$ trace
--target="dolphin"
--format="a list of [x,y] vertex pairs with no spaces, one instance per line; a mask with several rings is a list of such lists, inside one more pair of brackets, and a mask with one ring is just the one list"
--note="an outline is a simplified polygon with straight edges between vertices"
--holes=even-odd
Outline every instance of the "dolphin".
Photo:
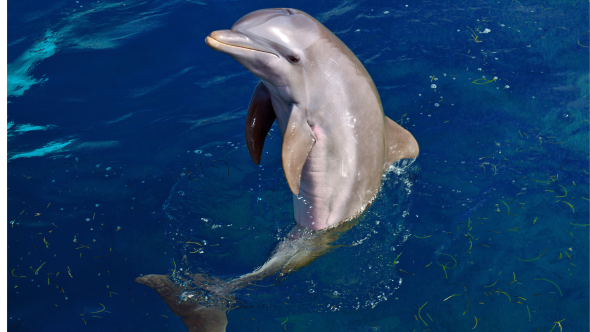
[[[246,15],[236,22],[230,30],[213,31],[205,40],[206,44],[215,50],[230,55],[260,79],[249,104],[245,127],[245,136],[250,156],[255,164],[260,164],[265,138],[276,120],[283,140],[281,155],[284,173],[293,196],[295,226],[266,263],[255,271],[230,282],[233,289],[280,271],[284,274],[306,265],[331,249],[330,243],[342,232],[352,227],[350,221],[357,219],[377,196],[383,174],[394,161],[418,157],[419,147],[414,137],[406,130],[384,115],[379,94],[371,77],[353,52],[337,37],[312,16],[295,9],[284,8],[259,10]],[[166,302],[170,302],[148,279],[162,276],[150,275],[137,280],[157,290]],[[227,320],[214,327],[202,331],[224,331]],[[194,303],[195,308],[202,311],[203,305]],[[188,331],[193,331],[187,322]]]
[[419,149],[416,140],[409,132],[384,115],[378,92],[370,76],[360,61],[345,44],[319,22],[304,12],[292,9],[271,9],[252,12],[241,19],[229,30],[214,31],[206,39],[206,43],[213,49],[230,55],[261,79],[252,96],[246,121],[246,140],[252,160],[259,165],[265,136],[276,118],[283,139],[282,152],[282,164],[287,181],[293,194],[295,221],[302,227],[313,230],[320,230],[357,215],[375,198],[381,184],[381,176],[390,164],[400,159],[417,157]]

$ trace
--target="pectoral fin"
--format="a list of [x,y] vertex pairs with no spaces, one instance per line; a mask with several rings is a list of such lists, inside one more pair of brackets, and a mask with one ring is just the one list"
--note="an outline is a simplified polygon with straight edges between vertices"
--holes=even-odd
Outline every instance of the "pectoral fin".
[[283,137],[282,154],[282,165],[288,183],[292,192],[297,195],[299,193],[301,177],[303,167],[311,150],[315,143],[316,139],[310,127],[307,122],[305,111],[294,107],[292,111]]
[[251,157],[254,163],[258,165],[260,161],[265,139],[276,117],[272,104],[270,93],[263,83],[259,82],[254,91],[248,109],[245,127],[245,134],[247,146]]
[[394,162],[403,159],[416,158],[419,153],[419,147],[417,142],[413,136],[405,129],[389,118],[385,117],[387,151],[386,162],[386,166],[390,165]]

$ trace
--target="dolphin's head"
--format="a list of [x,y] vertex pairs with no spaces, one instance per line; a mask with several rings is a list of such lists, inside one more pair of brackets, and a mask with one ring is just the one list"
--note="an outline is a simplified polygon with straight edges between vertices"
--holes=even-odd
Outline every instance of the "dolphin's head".
[[230,55],[267,84],[271,84],[280,92],[280,96],[285,102],[290,103],[304,102],[305,97],[305,66],[309,66],[308,49],[316,43],[322,36],[322,25],[305,13],[294,9],[267,9],[256,11],[246,15],[236,22],[230,30],[221,30],[212,32],[204,41],[213,49]]

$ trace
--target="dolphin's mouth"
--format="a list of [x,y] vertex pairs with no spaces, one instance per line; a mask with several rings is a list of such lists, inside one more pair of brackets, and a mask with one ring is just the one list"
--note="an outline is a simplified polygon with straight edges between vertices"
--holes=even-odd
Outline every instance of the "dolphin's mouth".
[[229,47],[236,48],[265,53],[275,56],[278,58],[280,58],[277,54],[270,52],[257,49],[240,45],[235,45],[223,42],[220,41],[210,36],[207,36],[205,40],[206,44],[215,50],[220,51],[226,53],[222,48],[223,47]]

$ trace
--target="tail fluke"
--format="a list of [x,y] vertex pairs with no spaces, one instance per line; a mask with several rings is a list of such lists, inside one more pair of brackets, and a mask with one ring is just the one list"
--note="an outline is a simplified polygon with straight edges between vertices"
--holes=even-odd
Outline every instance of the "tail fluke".
[[184,292],[164,275],[148,275],[136,278],[135,282],[148,286],[157,292],[169,307],[173,313],[182,318],[189,332],[226,332],[227,320],[225,311],[214,307],[206,307],[200,304],[193,299],[181,300],[180,295]]

